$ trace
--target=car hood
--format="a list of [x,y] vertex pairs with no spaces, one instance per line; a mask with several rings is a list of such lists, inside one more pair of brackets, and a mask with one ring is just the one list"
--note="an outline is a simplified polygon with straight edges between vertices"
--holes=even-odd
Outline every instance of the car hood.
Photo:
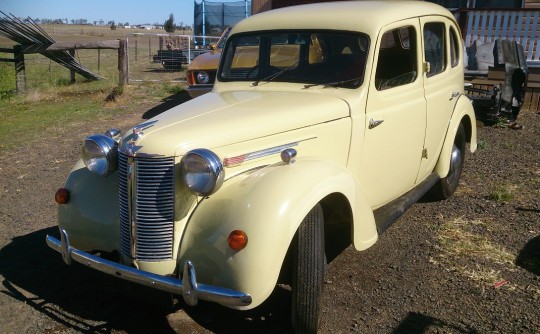
[[219,63],[221,55],[221,49],[216,50],[202,54],[196,57],[190,64],[188,68],[189,71],[196,70],[217,70]]
[[124,136],[121,146],[127,149],[131,148],[135,153],[156,156],[181,156],[191,149],[200,148],[211,149],[310,126],[349,116],[349,105],[342,99],[322,94],[302,92],[269,92],[235,91],[233,92],[212,92],[177,106],[135,127]]

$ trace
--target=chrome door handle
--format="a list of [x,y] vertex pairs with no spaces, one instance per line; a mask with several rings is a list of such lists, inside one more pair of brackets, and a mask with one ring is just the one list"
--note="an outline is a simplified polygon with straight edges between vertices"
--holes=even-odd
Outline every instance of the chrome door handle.
[[455,92],[452,92],[450,100],[451,100],[460,96],[462,94],[459,92],[453,91]]
[[385,121],[383,120],[375,120],[371,119],[369,120],[369,124],[368,128],[371,129],[372,129],[376,127]]

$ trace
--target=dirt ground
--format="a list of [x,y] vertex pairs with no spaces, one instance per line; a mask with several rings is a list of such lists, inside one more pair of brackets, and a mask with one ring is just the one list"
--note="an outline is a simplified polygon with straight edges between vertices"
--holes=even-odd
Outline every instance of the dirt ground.
[[[359,253],[349,246],[329,264],[325,287],[322,333],[540,333],[540,114],[524,111],[519,118],[525,129],[519,130],[493,126],[478,128],[479,148],[476,154],[467,156],[461,183],[454,197],[442,202],[417,203],[368,250]],[[45,245],[46,234],[56,235],[54,194],[77,159],[81,140],[90,133],[101,132],[113,126],[124,130],[180,100],[173,99],[160,106],[143,105],[137,110],[89,124],[85,122],[61,125],[44,134],[43,140],[0,154],[0,326],[0,332],[5,333],[288,333],[289,293],[278,287],[266,304],[250,312],[237,312],[204,302],[192,309],[181,304],[172,310],[164,306],[169,296],[154,296],[151,291],[124,283],[76,264],[68,267],[62,262],[61,257]]]

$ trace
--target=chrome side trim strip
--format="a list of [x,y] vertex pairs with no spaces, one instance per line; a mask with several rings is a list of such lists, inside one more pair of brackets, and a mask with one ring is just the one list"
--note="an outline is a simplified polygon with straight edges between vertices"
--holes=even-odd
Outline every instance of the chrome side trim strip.
[[231,289],[202,284],[197,283],[195,267],[189,260],[184,263],[182,281],[176,278],[158,275],[113,262],[74,248],[69,245],[69,240],[67,232],[60,228],[61,241],[51,236],[47,235],[46,240],[48,246],[62,255],[66,264],[70,264],[72,260],[107,274],[149,287],[177,295],[182,295],[187,304],[193,306],[197,304],[199,300],[203,300],[217,303],[226,306],[246,306],[251,304],[252,299],[249,294]]
[[293,147],[299,145],[298,141],[282,145],[261,150],[244,154],[234,157],[225,157],[223,165],[226,167],[232,167],[240,164],[244,162],[264,157],[272,155],[281,153],[285,149]]

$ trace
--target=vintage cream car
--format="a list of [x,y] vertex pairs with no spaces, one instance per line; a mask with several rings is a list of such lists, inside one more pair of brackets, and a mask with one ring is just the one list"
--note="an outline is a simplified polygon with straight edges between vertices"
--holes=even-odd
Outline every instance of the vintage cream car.
[[[378,238],[413,203],[426,194],[437,199],[449,198],[459,184],[466,150],[476,151],[476,123],[471,103],[463,93],[463,55],[459,29],[452,14],[438,5],[419,1],[350,1],[297,6],[258,14],[236,24],[227,40],[213,91],[169,110],[121,135],[117,129],[87,137],[82,147],[82,158],[71,171],[62,189],[57,192],[59,237],[47,236],[48,246],[61,253],[66,264],[76,261],[106,273],[180,296],[191,306],[202,299],[240,310],[255,308],[266,300],[279,282],[291,286],[292,324],[296,332],[316,332],[321,316],[321,298],[328,250],[345,239],[361,252],[374,244]],[[327,235],[336,229],[344,234]]]

